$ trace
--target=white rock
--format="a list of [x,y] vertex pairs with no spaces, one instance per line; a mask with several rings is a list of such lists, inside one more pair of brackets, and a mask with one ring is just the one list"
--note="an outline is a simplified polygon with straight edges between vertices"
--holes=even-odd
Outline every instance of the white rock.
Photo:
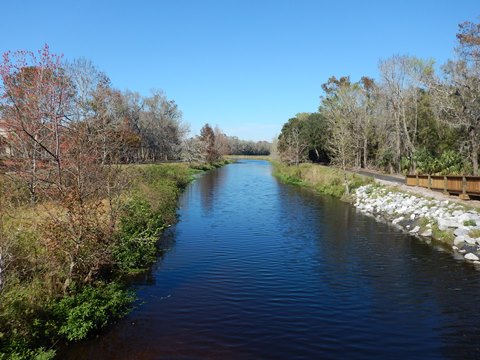
[[410,232],[410,233],[414,233],[415,234],[419,232],[420,228],[419,226],[415,226]]
[[438,226],[440,230],[444,231],[448,229],[449,228],[458,228],[459,226],[459,225],[455,220],[444,218],[439,218],[438,221]]
[[422,237],[431,237],[432,235],[432,231],[433,230],[429,229],[427,230],[422,233],[421,234]]
[[463,236],[457,236],[454,240],[454,245],[460,247],[462,247],[464,245],[465,241],[465,237]]
[[470,245],[476,245],[476,240],[469,237],[470,236],[465,236],[464,238],[466,243]]
[[392,223],[395,225],[399,223],[400,221],[404,220],[404,217],[402,216],[400,217],[399,217],[393,220]]
[[415,219],[415,215],[413,212],[410,216],[410,220],[414,220]]
[[454,231],[454,234],[457,236],[463,236],[468,235],[468,234],[470,230],[465,228],[466,227],[460,227],[458,228]]
[[455,251],[458,251],[460,249],[458,247],[454,245],[453,247],[452,245],[452,249]]
[[465,259],[473,261],[478,261],[479,259],[479,257],[472,253],[467,253],[464,257]]

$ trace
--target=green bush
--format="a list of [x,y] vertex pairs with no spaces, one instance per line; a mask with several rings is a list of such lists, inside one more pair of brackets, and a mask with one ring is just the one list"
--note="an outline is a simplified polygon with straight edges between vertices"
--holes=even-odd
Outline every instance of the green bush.
[[410,169],[413,162],[414,161],[416,165],[417,172],[421,174],[457,175],[471,172],[470,166],[465,157],[460,153],[455,151],[449,150],[444,151],[439,157],[432,154],[424,148],[420,148],[414,152],[412,159],[402,158],[402,170],[407,171]]
[[156,259],[157,255],[157,244],[160,233],[166,226],[176,222],[176,202],[179,192],[177,185],[174,181],[160,177],[156,180],[147,177],[145,183],[141,183],[138,187],[142,189],[134,193],[125,206],[123,213],[120,219],[120,227],[116,237],[118,238],[117,245],[112,252],[117,265],[122,269],[129,272],[149,267]]
[[9,353],[0,353],[0,360],[32,360],[30,359],[39,360],[50,360],[55,358],[56,352],[53,348],[48,350],[42,347],[37,349],[25,349],[16,351]]
[[130,304],[134,301],[134,296],[132,292],[124,289],[117,283],[111,283],[98,286],[86,286],[80,292],[73,291],[72,294],[64,297],[52,305],[52,311],[58,325],[58,334],[70,341],[86,339],[90,334],[103,328],[115,319],[124,316],[130,310]]

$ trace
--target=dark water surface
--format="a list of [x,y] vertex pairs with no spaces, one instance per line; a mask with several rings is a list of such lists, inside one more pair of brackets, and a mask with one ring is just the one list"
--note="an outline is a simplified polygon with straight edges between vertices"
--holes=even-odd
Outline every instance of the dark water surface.
[[66,357],[73,359],[396,359],[480,358],[480,274],[467,264],[455,261],[450,255],[359,213],[352,206],[331,198],[314,195],[309,191],[281,184],[271,176],[270,163],[261,161],[243,161],[204,175],[189,187],[181,200],[180,221],[174,230],[170,251],[161,259],[148,280],[138,285],[138,294],[143,303],[125,319],[97,339],[72,347]]

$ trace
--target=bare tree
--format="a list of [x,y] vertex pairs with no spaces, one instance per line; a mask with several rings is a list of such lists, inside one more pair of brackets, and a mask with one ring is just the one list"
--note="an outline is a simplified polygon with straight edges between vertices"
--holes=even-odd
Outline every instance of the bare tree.
[[450,127],[459,129],[462,134],[470,156],[474,175],[478,175],[479,171],[479,162],[478,158],[480,149],[480,66],[474,65],[470,65],[466,62],[462,60],[450,61],[443,67],[443,79],[436,79],[435,83],[432,87],[434,97],[433,97],[439,119]]
[[219,156],[224,156],[230,153],[230,148],[227,135],[222,131],[218,125],[214,127],[215,141],[215,149]]
[[330,130],[330,137],[327,145],[332,157],[332,161],[344,169],[354,166],[359,147],[359,134],[357,130],[362,114],[361,92],[358,84],[351,84],[349,77],[341,77],[338,81],[335,77],[331,77],[328,82],[322,85],[325,95],[322,99],[322,110],[327,120]]
[[388,112],[393,122],[393,127],[395,158],[397,169],[400,173],[400,160],[403,154],[411,158],[416,148],[416,140],[418,125],[418,118],[416,110],[413,112],[413,116],[409,116],[409,106],[416,106],[420,88],[424,81],[425,77],[432,73],[433,61],[423,61],[414,57],[396,55],[388,59],[380,61],[379,66],[382,81],[381,85]]
[[281,159],[289,164],[292,164],[298,167],[301,162],[306,158],[305,152],[308,146],[308,144],[304,138],[301,135],[300,129],[297,127],[293,127],[287,132],[282,134],[281,138],[279,140],[279,145],[280,155]]

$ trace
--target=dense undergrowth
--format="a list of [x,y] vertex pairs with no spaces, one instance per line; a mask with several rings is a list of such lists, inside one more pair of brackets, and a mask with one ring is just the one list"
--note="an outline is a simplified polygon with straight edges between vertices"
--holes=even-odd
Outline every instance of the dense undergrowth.
[[284,183],[309,187],[320,193],[340,198],[348,199],[347,186],[348,184],[348,193],[359,187],[373,181],[372,179],[350,173],[345,172],[340,169],[336,168],[307,163],[300,164],[298,167],[284,164],[279,162],[273,162],[274,171],[274,175]]
[[161,231],[176,222],[177,197],[197,173],[221,166],[226,162],[191,165],[179,164],[138,165],[118,168],[125,184],[116,197],[93,199],[87,204],[72,203],[79,208],[71,209],[51,201],[28,204],[28,193],[8,177],[0,177],[1,202],[0,207],[0,269],[0,359],[50,359],[55,357],[57,345],[87,338],[130,311],[135,295],[126,285],[129,274],[148,269],[155,261],[158,255],[158,241]]

